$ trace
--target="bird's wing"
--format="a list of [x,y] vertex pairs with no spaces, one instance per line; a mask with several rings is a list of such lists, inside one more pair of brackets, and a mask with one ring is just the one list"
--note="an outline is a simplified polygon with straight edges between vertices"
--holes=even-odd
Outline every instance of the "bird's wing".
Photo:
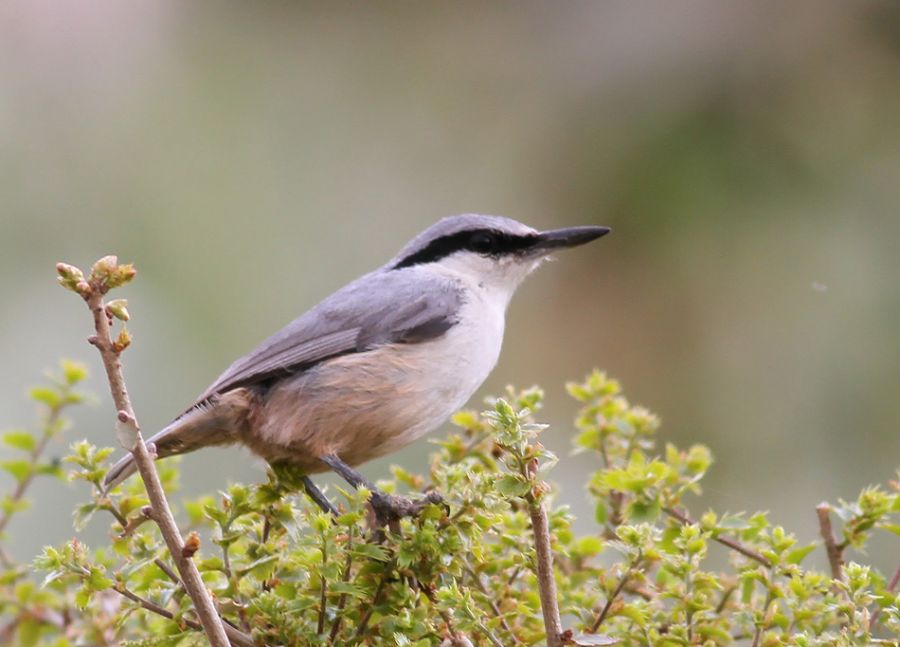
[[213,396],[238,387],[262,383],[278,377],[305,370],[326,359],[354,352],[363,352],[387,343],[418,343],[439,337],[455,324],[461,301],[460,289],[454,281],[423,273],[410,270],[380,271],[365,276],[335,293],[261,344],[247,355],[237,360],[200,396],[191,409],[207,401]]

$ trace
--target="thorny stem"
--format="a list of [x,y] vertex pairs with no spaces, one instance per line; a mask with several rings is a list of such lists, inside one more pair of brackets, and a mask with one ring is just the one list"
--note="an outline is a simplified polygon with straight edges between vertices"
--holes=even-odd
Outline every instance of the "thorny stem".
[[[711,537],[717,542],[759,563],[767,568],[771,568],[772,564],[766,557],[744,545],[735,539],[727,535],[720,535]],[[685,513],[675,508],[666,507],[664,510],[669,516],[675,519],[684,525],[695,525],[697,522],[693,520]]]
[[843,563],[842,548],[839,547],[834,536],[829,515],[830,511],[830,507],[828,503],[822,502],[816,508],[816,513],[818,518],[820,533],[823,539],[833,579],[840,581],[843,579],[842,569]]
[[213,647],[226,647],[230,644],[225,627],[214,606],[210,595],[193,560],[181,554],[184,543],[171,511],[153,461],[140,433],[140,429],[127,391],[119,355],[111,337],[111,328],[102,296],[106,288],[100,281],[92,280],[89,289],[84,297],[93,316],[95,333],[89,340],[100,352],[110,389],[118,414],[120,424],[133,433],[134,446],[130,448],[150,501],[153,518],[158,525],[186,589],[193,602],[202,626]]

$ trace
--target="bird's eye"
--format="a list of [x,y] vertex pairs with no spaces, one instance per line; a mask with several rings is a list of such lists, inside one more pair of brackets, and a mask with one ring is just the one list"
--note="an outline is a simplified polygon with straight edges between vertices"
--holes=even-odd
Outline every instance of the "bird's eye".
[[487,232],[477,232],[471,235],[469,246],[472,250],[481,254],[490,254],[496,252],[498,244],[498,239],[494,234]]

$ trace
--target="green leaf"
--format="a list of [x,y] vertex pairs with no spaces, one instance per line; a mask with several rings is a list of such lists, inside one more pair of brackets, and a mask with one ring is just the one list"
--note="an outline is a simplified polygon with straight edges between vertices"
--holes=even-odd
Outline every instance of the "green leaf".
[[496,488],[504,497],[517,497],[525,495],[529,491],[531,486],[523,477],[516,475],[508,474],[499,479],[495,483]]
[[795,549],[789,552],[786,557],[787,564],[800,564],[804,558],[817,548],[818,544],[816,543],[811,543],[811,544]]
[[598,554],[603,551],[604,545],[603,541],[600,537],[588,535],[578,539],[573,548],[574,552],[582,556],[593,556]]
[[600,525],[606,525],[608,518],[608,509],[604,500],[599,500],[596,505],[595,510],[595,518],[596,522]]
[[93,503],[85,503],[77,505],[73,514],[73,525],[76,531],[82,531],[94,514],[100,507]]
[[86,379],[88,375],[87,367],[82,363],[75,361],[65,359],[60,362],[64,380],[70,385],[74,385]]
[[367,543],[363,544],[355,543],[350,551],[352,555],[365,557],[383,562],[388,560],[388,555],[386,549],[381,546]]
[[627,511],[629,520],[633,523],[651,522],[657,519],[661,511],[661,506],[659,501],[646,501],[636,500],[629,504]]
[[62,403],[62,397],[58,390],[51,387],[41,386],[33,387],[29,392],[29,397],[37,402],[42,403],[51,408],[59,407]]
[[4,434],[2,439],[5,444],[11,447],[25,451],[30,451],[34,450],[36,443],[34,436],[29,432],[22,430],[14,430]]
[[28,460],[20,459],[1,461],[0,464],[0,468],[9,473],[19,482],[24,481],[32,472],[32,465]]

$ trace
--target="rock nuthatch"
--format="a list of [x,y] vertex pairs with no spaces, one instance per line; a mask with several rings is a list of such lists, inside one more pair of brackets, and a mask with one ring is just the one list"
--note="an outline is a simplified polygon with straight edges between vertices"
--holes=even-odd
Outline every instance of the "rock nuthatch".
[[[508,218],[469,214],[442,219],[413,239],[388,263],[337,291],[235,362],[181,415],[150,439],[159,458],[189,452],[206,446],[242,443],[271,464],[290,463],[307,475],[333,469],[355,487],[364,485],[374,492],[371,503],[381,517],[396,516],[409,509],[409,502],[380,493],[352,467],[392,452],[436,428],[471,397],[495,366],[500,352],[507,304],[521,281],[554,251],[587,243],[611,231],[607,227],[589,226],[540,231]],[[106,488],[114,486],[136,470],[130,454],[119,461],[106,476]],[[334,509],[307,476],[302,477],[309,496],[325,510]]]

